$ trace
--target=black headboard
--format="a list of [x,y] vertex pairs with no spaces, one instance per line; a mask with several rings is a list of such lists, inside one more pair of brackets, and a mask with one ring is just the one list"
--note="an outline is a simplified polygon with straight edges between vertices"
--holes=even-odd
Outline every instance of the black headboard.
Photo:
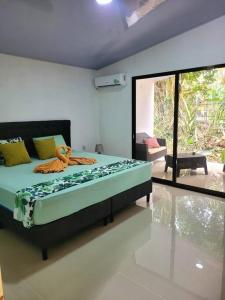
[[25,142],[28,151],[31,156],[37,156],[35,151],[34,146],[32,139],[34,137],[38,137],[56,135],[62,134],[68,146],[71,146],[71,137],[70,128],[71,124],[70,120],[53,120],[51,121],[36,121],[16,122],[12,122],[0,123],[0,140],[5,139],[17,137],[21,137]]

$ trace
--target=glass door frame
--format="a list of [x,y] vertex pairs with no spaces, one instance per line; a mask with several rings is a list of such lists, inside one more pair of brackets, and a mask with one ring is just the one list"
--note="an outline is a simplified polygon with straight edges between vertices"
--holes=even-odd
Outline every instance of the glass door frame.
[[178,142],[178,132],[179,110],[179,102],[180,80],[180,75],[184,73],[201,71],[221,68],[225,68],[225,64],[219,64],[217,65],[206,66],[200,67],[180,70],[165,72],[149,74],[137,76],[132,77],[132,158],[136,159],[136,81],[139,80],[172,75],[175,76],[174,104],[174,114],[173,137],[173,164],[172,181],[168,180],[154,177],[152,177],[152,181],[154,182],[163,184],[175,187],[192,191],[198,192],[209,195],[220,197],[225,199],[225,193],[218,191],[190,185],[179,183],[177,182],[176,169],[177,154]]

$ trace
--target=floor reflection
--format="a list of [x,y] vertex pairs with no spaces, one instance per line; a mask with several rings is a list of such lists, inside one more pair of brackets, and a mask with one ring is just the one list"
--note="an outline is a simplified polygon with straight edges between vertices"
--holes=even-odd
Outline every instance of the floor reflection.
[[106,226],[97,225],[52,249],[50,259],[46,262],[41,261],[38,249],[25,242],[16,235],[12,234],[7,230],[0,231],[0,259],[6,300],[57,300],[61,299],[72,300],[181,300],[224,300],[225,273],[224,246],[225,203],[213,197],[161,185],[153,184],[153,195],[148,206],[145,197],[137,201],[137,206],[133,205],[117,215],[114,222]]
[[[196,299],[206,299],[210,300],[217,299],[223,299],[222,290],[223,259],[224,255],[224,229],[225,205],[217,199],[208,198],[197,194],[190,194],[186,191],[177,195],[175,189],[167,188],[160,186],[155,186],[155,193],[151,201],[152,216],[151,237],[149,241],[135,252],[135,261],[137,265],[152,273],[169,281],[175,288],[179,288]],[[160,199],[161,192],[167,195]]]

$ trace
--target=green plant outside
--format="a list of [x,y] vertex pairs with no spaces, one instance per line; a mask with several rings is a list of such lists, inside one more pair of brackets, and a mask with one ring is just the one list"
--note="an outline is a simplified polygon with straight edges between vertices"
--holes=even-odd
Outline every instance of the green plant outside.
[[[202,71],[185,73],[180,75],[179,106],[178,144],[178,152],[203,152],[207,154],[207,159],[213,161],[220,162],[224,162],[224,158],[225,140],[225,67],[220,69],[206,70]],[[166,138],[167,142],[168,152],[172,153],[173,145],[173,125],[174,103],[174,95],[175,83],[174,76],[157,81],[156,80],[154,92],[154,136]]]
[[225,148],[222,152],[221,157],[222,162],[225,163]]

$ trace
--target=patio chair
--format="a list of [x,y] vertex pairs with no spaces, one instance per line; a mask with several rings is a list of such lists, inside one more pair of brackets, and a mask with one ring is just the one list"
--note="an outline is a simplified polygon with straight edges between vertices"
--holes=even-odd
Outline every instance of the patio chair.
[[148,148],[148,144],[144,144],[143,140],[150,137],[147,133],[143,132],[139,133],[136,133],[136,159],[147,161],[153,161],[159,158],[167,155],[166,139],[161,138],[157,138],[158,144],[159,142],[160,147],[156,148]]

